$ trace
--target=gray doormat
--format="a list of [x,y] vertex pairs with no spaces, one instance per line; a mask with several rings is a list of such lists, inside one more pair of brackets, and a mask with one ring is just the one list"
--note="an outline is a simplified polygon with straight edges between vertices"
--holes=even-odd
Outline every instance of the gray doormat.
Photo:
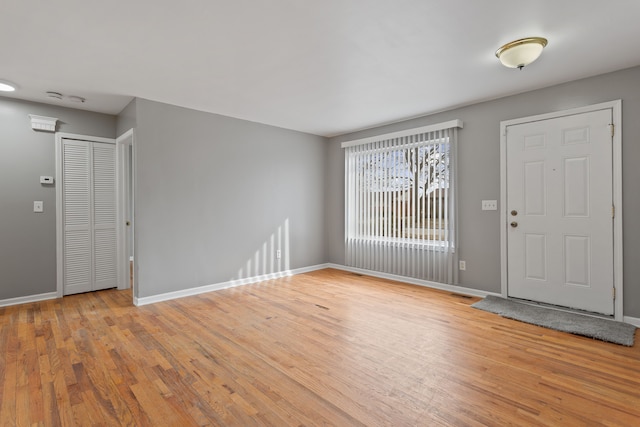
[[589,337],[626,346],[633,346],[636,327],[626,323],[557,310],[548,308],[521,303],[490,295],[484,299],[474,303],[471,307],[498,314],[504,317],[556,330]]

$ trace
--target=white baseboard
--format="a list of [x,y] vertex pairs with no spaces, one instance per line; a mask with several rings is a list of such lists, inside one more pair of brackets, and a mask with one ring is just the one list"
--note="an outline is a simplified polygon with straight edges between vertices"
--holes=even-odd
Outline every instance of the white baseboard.
[[455,293],[464,295],[480,297],[485,297],[489,295],[501,296],[501,294],[474,289],[455,285],[451,285],[403,276],[362,269],[331,263],[327,267],[341,270],[364,275],[387,279],[426,287]]
[[[461,286],[451,285],[417,279],[374,271],[350,267],[337,264],[329,263],[326,267],[365,275],[393,280],[406,283],[442,290],[448,291],[460,294],[479,297],[484,297],[491,295],[502,297],[501,293],[496,293],[478,290]],[[640,318],[624,316],[623,321],[640,328]]]
[[45,293],[34,295],[12,298],[8,299],[0,300],[0,307],[10,306],[14,305],[23,304],[42,301],[46,300],[55,299],[57,298],[57,292],[48,292],[50,293]]
[[134,297],[134,305],[140,306],[190,296],[225,289],[281,278],[323,269],[328,268],[328,264],[321,264],[312,266],[263,275],[234,280],[177,291],[165,293],[147,297],[138,298]]
[[637,318],[628,316],[624,316],[623,318],[623,322],[628,323],[637,327],[640,328],[640,318]]
[[[368,270],[350,267],[338,264],[327,263],[275,273],[234,280],[215,284],[166,293],[148,297],[138,298],[134,297],[134,305],[139,306],[220,290],[279,278],[292,276],[327,268],[331,268],[369,276],[387,279],[465,295],[480,297],[484,297],[488,295],[501,296],[501,294],[459,286],[446,284]],[[0,307],[36,302],[58,298],[56,291],[40,294],[0,300]],[[640,318],[624,316],[623,321],[640,328]]]

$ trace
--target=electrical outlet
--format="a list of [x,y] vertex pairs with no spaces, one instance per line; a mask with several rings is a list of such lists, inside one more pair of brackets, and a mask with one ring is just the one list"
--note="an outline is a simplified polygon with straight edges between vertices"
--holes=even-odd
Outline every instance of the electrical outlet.
[[33,206],[33,211],[38,213],[43,212],[43,201],[34,201]]
[[459,270],[466,270],[466,261],[462,260],[460,260],[459,263]]
[[281,250],[277,250],[276,253],[276,257],[277,259],[281,259]]
[[482,200],[482,210],[497,210],[497,200]]

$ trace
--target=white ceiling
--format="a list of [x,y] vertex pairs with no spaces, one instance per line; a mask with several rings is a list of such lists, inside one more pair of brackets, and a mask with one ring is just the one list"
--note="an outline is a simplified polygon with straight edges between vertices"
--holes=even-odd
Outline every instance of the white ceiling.
[[[628,67],[640,65],[640,1],[636,0],[483,0],[120,0],[98,1],[76,0],[3,0],[0,15],[0,78],[19,84],[20,90],[7,96],[113,114],[119,113],[134,96],[325,136],[331,136]],[[504,68],[493,55],[496,49],[508,41],[529,36],[543,36],[550,40],[540,59],[522,71]],[[55,101],[45,96],[46,90],[87,98],[85,104]]]

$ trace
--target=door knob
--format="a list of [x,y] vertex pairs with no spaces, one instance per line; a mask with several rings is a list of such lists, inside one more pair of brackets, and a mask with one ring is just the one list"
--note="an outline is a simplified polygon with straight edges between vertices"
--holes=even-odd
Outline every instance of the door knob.
[[511,213],[512,216],[515,216],[519,213],[515,210],[512,210]]
[[514,221],[515,222],[511,222],[510,225],[510,226],[514,228],[518,226],[518,223]]

